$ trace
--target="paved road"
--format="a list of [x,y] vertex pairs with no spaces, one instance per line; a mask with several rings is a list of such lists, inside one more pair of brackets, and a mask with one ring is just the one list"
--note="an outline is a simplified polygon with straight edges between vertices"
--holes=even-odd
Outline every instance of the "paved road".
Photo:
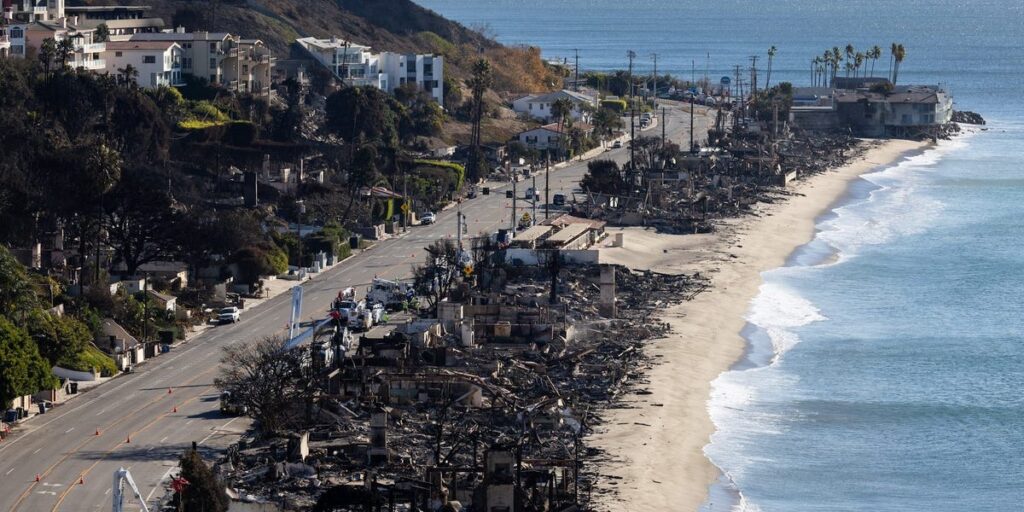
[[[248,425],[248,419],[222,416],[218,408],[218,394],[213,385],[223,347],[282,331],[288,322],[290,294],[283,294],[244,312],[241,323],[213,328],[170,353],[139,366],[136,373],[119,377],[27,423],[0,445],[0,510],[23,511],[65,510],[76,511],[109,510],[112,474],[119,466],[129,468],[146,499],[162,496],[165,479],[175,470],[179,455],[194,441],[204,450],[214,452],[233,442]],[[406,236],[378,244],[304,285],[305,317],[321,317],[340,288],[368,285],[373,277],[408,278],[412,265],[423,262],[423,247],[438,238],[455,236],[455,210],[440,212],[436,225],[412,228]],[[510,224],[512,215],[502,187],[490,195],[466,201],[462,207],[471,234],[494,231]],[[577,163],[550,173],[551,193],[571,194],[586,169],[586,163]],[[689,115],[672,109],[666,129],[670,139],[679,143],[688,138]],[[624,163],[629,154],[626,148],[606,152],[605,157]],[[698,117],[697,133],[706,133],[707,124],[714,119]],[[519,182],[520,197],[530,182]],[[662,132],[658,126],[644,133],[652,135]],[[543,191],[543,173],[539,173],[538,185]],[[530,206],[526,200],[517,201],[520,208]],[[126,510],[139,509],[132,503]],[[543,218],[543,205],[537,211]]]

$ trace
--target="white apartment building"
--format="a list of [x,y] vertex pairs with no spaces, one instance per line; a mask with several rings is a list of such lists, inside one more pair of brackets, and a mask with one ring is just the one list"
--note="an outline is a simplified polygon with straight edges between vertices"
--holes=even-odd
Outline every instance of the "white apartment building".
[[5,9],[5,15],[17,23],[29,23],[37,21],[53,21],[65,17],[65,4],[64,0],[12,0],[9,4],[9,8]]
[[123,79],[122,72],[130,64],[138,74],[134,79],[140,87],[151,88],[183,85],[182,74],[183,49],[174,41],[113,41],[107,43],[103,56],[106,63],[106,71]]
[[410,83],[416,85],[418,89],[428,92],[443,107],[443,57],[426,54],[402,54],[390,52],[373,53],[370,47],[335,38],[325,39],[306,37],[295,41],[320,63],[326,67],[339,79],[352,86],[372,86],[391,93],[396,89]]
[[240,38],[227,33],[195,32],[186,32],[180,28],[172,32],[138,33],[130,37],[132,42],[145,41],[176,42],[182,49],[182,74],[203,78],[213,85],[221,86],[234,91],[265,95],[271,94],[271,79],[274,60],[271,52],[261,40]]

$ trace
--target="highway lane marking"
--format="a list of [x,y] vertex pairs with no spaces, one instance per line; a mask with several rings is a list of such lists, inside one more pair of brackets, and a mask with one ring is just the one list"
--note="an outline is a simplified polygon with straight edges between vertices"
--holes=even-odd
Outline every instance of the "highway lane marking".
[[[39,477],[44,478],[54,470],[58,465],[62,464],[84,447],[88,443],[97,438],[97,436],[88,436],[71,450],[63,455],[59,460],[48,467]],[[164,399],[167,395],[163,393],[159,393],[156,398],[129,412],[119,418],[102,429],[105,431],[114,427],[123,422],[137,413]],[[29,486],[18,498],[10,510],[12,512],[18,509],[24,501],[32,492],[39,482],[32,482]],[[184,382],[185,385],[189,384],[194,381],[219,368],[220,367],[214,367],[204,372],[199,374]],[[58,508],[63,499],[63,495],[57,505]],[[169,413],[165,413],[157,418],[161,418]],[[83,478],[87,472],[81,475]],[[74,479],[77,483],[78,478]]]
[[161,444],[165,442],[168,438],[170,436],[166,436],[159,441]]
[[197,444],[202,445],[214,435],[220,433],[225,429],[232,423],[238,419],[237,416],[220,427],[217,428]]
[[10,474],[16,468],[12,467],[5,473],[5,476]]
[[34,455],[40,451],[41,449],[42,448],[37,448],[36,450],[31,453]]
[[[108,450],[91,465],[77,476],[72,483],[76,482],[85,477],[111,454],[123,446],[123,443],[119,443]],[[129,436],[138,434],[147,430],[153,425],[170,415],[172,411],[168,411],[154,417],[151,421],[135,431],[129,432]],[[206,395],[208,390],[214,387],[213,385],[206,385],[199,392],[183,401],[178,403],[178,407],[182,407],[185,405]],[[56,504],[52,507],[51,512],[55,512],[60,509],[63,502],[75,486],[71,485],[59,496]],[[182,385],[183,387],[214,371],[219,370],[219,366],[215,366],[191,378]],[[157,400],[162,399],[165,395],[161,394]],[[18,505],[22,502],[19,500]],[[127,468],[131,468],[130,464]]]
[[63,433],[67,434],[74,430],[75,427],[72,427],[68,429]]

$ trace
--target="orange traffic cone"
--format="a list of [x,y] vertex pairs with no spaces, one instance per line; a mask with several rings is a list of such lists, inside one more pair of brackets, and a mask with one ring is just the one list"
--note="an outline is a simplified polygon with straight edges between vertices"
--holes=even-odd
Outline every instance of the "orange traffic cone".
[[169,386],[168,390],[168,394],[172,394],[172,390]]
[[178,411],[176,406],[174,406],[172,410],[173,413],[177,413]]
[[126,437],[126,444],[131,442],[130,437],[130,435]]
[[84,485],[84,476],[80,476],[80,479],[78,483],[81,485]]
[[98,428],[95,431],[95,436],[99,436],[100,434],[100,432]]
[[40,482],[41,479],[39,474],[36,474],[35,477],[35,482]]

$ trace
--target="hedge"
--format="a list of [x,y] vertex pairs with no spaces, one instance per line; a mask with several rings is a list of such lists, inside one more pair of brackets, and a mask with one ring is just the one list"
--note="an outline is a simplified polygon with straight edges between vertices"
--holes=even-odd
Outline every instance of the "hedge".
[[422,159],[418,159],[413,162],[418,165],[430,166],[439,168],[452,170],[457,173],[457,185],[456,190],[460,190],[464,184],[465,176],[465,167],[462,165],[454,162]]

